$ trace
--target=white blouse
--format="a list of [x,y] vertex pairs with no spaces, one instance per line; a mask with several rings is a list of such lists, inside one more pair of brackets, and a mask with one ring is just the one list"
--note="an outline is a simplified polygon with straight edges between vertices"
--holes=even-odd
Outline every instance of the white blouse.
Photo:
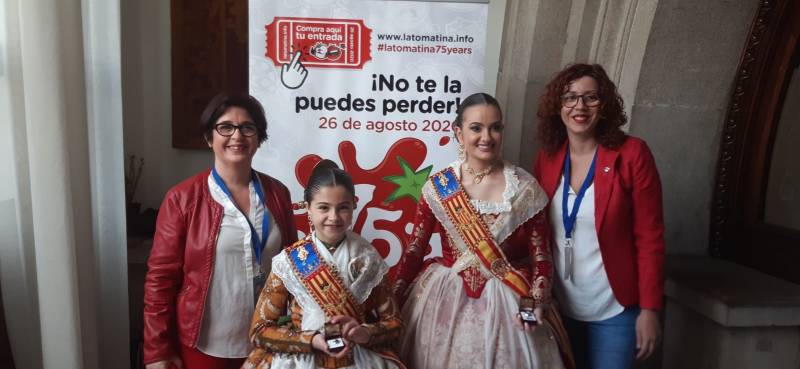
[[[572,237],[573,255],[573,275],[571,280],[565,280],[565,230],[562,217],[563,175],[552,200],[549,215],[554,232],[553,236],[556,246],[553,250],[553,259],[556,271],[555,286],[555,295],[562,304],[562,309],[566,316],[581,321],[597,321],[610,318],[622,312],[624,308],[614,297],[603,262],[596,231],[594,214],[595,208],[594,183],[587,189],[578,211]],[[569,186],[568,209],[572,210],[577,193]]]
[[256,301],[254,286],[254,279],[261,269],[266,277],[270,271],[271,258],[281,250],[282,238],[274,218],[264,206],[256,193],[252,181],[249,187],[250,209],[248,216],[261,239],[261,226],[264,215],[269,217],[269,232],[266,244],[262,253],[262,266],[258,264],[252,249],[251,230],[246,218],[237,208],[233,201],[228,197],[209,174],[208,184],[212,198],[223,207],[224,211],[216,244],[213,269],[197,344],[197,349],[208,355],[223,358],[242,358],[247,356],[251,348],[248,338],[248,331]]

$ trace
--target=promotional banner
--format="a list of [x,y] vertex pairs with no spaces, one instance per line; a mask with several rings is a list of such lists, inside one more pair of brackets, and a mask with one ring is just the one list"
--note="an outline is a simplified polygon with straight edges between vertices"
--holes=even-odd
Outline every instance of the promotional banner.
[[[452,126],[460,100],[472,93],[483,91],[485,46],[488,4],[408,1],[305,0],[249,0],[250,93],[265,105],[269,139],[257,152],[253,164],[256,169],[276,177],[289,187],[294,202],[301,202],[305,180],[314,166],[321,158],[335,161],[352,176],[356,187],[357,204],[352,228],[371,241],[391,266],[397,263],[413,226],[414,215],[422,186],[431,172],[442,168],[456,159],[457,151]],[[305,210],[299,209],[294,212],[300,233],[309,231]],[[429,256],[441,255],[438,236],[434,236]]]

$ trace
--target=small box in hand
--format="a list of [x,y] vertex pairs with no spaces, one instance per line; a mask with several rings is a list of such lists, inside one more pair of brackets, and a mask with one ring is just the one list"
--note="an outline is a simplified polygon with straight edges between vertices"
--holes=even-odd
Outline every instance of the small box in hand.
[[338,324],[325,323],[324,330],[324,337],[326,341],[329,351],[333,353],[340,352],[345,348],[345,344],[340,328]]
[[535,305],[534,299],[528,296],[524,296],[520,298],[519,311],[519,315],[523,322],[529,324],[534,325],[538,323],[536,317],[534,313]]

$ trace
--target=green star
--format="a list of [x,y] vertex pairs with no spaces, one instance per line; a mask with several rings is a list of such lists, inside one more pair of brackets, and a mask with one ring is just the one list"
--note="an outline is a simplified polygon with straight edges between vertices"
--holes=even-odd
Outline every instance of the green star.
[[429,166],[417,172],[415,172],[401,156],[396,156],[397,159],[403,170],[403,175],[389,176],[383,178],[384,180],[392,183],[398,186],[389,196],[386,200],[387,204],[405,196],[413,197],[417,203],[419,199],[423,185],[427,180],[433,166]]

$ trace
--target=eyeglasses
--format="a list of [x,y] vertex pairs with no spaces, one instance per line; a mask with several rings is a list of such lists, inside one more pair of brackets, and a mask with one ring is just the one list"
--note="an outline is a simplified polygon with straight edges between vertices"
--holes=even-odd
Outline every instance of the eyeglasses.
[[239,125],[236,125],[228,123],[217,123],[214,127],[217,133],[222,136],[229,137],[233,135],[238,128],[242,136],[248,137],[252,137],[258,133],[258,129],[256,125],[252,123],[247,123]]
[[579,95],[573,94],[566,94],[561,97],[562,106],[570,108],[577,106],[578,100],[581,100],[585,106],[590,107],[594,107],[600,105],[600,97],[596,94]]

